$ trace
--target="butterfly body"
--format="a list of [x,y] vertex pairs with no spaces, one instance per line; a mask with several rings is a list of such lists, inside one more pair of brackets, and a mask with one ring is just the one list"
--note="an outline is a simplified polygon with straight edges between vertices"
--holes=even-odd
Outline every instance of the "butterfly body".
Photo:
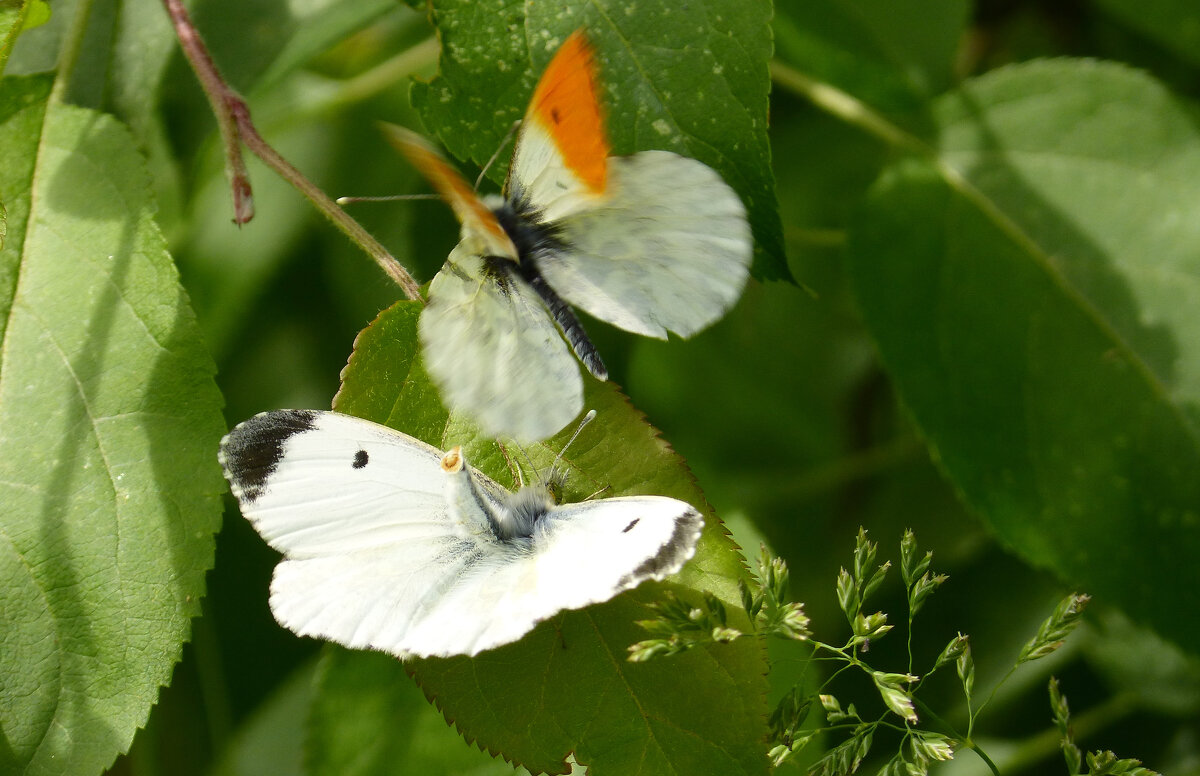
[[699,514],[684,502],[657,496],[625,497],[559,506],[544,483],[531,485],[513,493],[471,469],[458,448],[443,452],[396,431],[360,419],[328,412],[284,410],[261,414],[237,426],[222,442],[220,460],[244,515],[271,546],[283,554],[272,580],[270,606],[278,621],[297,633],[333,640],[350,647],[383,650],[401,657],[473,654],[514,641],[557,612],[601,602],[648,579],[661,579],[679,569],[692,554],[703,522]]
[[665,339],[670,331],[688,338],[722,316],[738,298],[748,276],[752,242],[742,202],[715,171],[698,161],[659,149],[611,157],[600,108],[592,47],[580,32],[563,43],[536,87],[518,137],[502,196],[479,197],[424,139],[400,128],[389,128],[393,139],[450,204],[462,224],[462,239],[432,283],[419,328],[425,365],[450,407],[472,416],[486,433],[532,440],[548,437],[569,423],[582,409],[582,380],[570,355],[572,351],[597,379],[607,379],[607,370],[571,308],[578,308],[599,319],[638,334]]

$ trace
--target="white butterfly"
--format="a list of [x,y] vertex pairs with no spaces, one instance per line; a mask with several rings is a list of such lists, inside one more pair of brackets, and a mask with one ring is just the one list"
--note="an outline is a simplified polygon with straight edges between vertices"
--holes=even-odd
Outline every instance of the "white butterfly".
[[392,139],[439,190],[462,222],[462,238],[430,285],[429,302],[420,318],[419,331],[426,366],[450,408],[473,417],[486,434],[532,440],[548,437],[569,423],[582,410],[582,379],[565,342],[597,379],[607,380],[607,370],[568,303],[630,332],[665,339],[669,330],[687,338],[720,318],[742,294],[752,253],[752,238],[741,201],[713,170],[699,161],[664,151],[646,151],[626,157],[610,157],[599,101],[591,46],[580,31],[565,41],[540,79],[522,124],[503,194],[481,199],[447,162],[417,134],[391,126]]
[[658,496],[621,497],[557,506],[544,485],[525,487],[515,494],[468,467],[458,447],[445,453],[392,429],[350,416],[309,410],[282,410],[260,414],[234,428],[221,442],[220,461],[244,515],[271,546],[284,554],[271,583],[270,606],[279,623],[299,634],[327,639],[352,647],[382,650],[400,657],[470,655],[514,641],[557,612],[603,602],[647,579],[659,580],[679,570],[693,554],[704,521],[698,512],[685,502]]

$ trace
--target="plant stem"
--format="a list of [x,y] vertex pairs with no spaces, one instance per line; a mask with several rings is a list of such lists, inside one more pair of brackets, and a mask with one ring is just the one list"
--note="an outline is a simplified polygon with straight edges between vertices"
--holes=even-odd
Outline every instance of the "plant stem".
[[888,471],[901,464],[917,460],[925,454],[923,444],[913,436],[900,436],[863,450],[853,452],[838,459],[812,468],[781,483],[779,473],[775,471],[741,477],[737,483],[738,493],[747,496],[763,492],[768,484],[774,489],[778,498],[788,500],[793,503],[810,501],[848,485]]
[[983,761],[995,776],[1000,776],[1000,772],[997,766],[986,753],[971,739],[969,733],[966,737],[960,733],[948,722],[940,717],[922,701],[914,696],[913,699],[914,703],[925,717],[933,721],[952,737],[962,742],[962,745],[974,751]]
[[66,94],[83,46],[93,0],[79,0],[60,51],[55,79],[48,101],[52,104],[64,104]]
[[226,174],[232,189],[234,205],[234,222],[239,226],[250,221],[254,215],[253,198],[248,174],[240,149],[238,125],[232,115],[233,103],[241,101],[225,83],[181,0],[163,0],[182,48],[212,108],[224,146]]
[[928,157],[934,156],[934,150],[917,138],[901,129],[863,103],[847,93],[827,84],[818,81],[776,60],[772,60],[769,65],[771,78],[778,85],[809,100],[814,105],[880,139],[889,145],[915,152]]
[[335,97],[322,107],[327,108],[360,102],[392,86],[398,81],[422,70],[436,62],[440,44],[431,36],[368,70],[346,80],[342,83]]
[[225,151],[226,171],[230,182],[234,204],[234,222],[241,225],[253,218],[254,211],[252,191],[247,170],[241,152],[242,144],[304,195],[338,228],[365,251],[400,287],[410,300],[420,300],[419,285],[395,258],[356,221],[276,151],[260,136],[251,120],[248,105],[223,79],[180,0],[163,0],[183,50],[209,101],[217,121]]
[[1006,683],[1015,672],[1018,666],[1014,665],[999,681],[994,684],[992,689],[988,696],[978,708],[971,710],[970,698],[968,696],[968,716],[969,720],[968,737],[973,733],[974,724],[976,719],[989,704],[991,703],[1000,687]]
[[[1137,704],[1136,698],[1131,694],[1122,694],[1111,697],[1103,703],[1080,714],[1072,715],[1072,726],[1077,740],[1087,737],[1112,724],[1135,709]],[[1061,749],[1061,736],[1057,729],[1049,728],[1023,742],[1008,758],[1004,758],[1006,770],[1013,772],[1020,771],[1053,755]]]

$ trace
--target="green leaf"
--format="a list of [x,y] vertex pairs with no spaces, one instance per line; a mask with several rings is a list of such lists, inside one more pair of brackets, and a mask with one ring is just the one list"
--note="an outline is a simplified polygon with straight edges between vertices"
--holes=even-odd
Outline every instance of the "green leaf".
[[304,664],[274,688],[272,692],[239,727],[221,752],[215,765],[206,772],[211,776],[311,776],[311,772],[303,766],[304,723],[313,701],[314,692],[315,664],[311,661]]
[[[685,655],[644,665],[626,662],[627,647],[645,636],[634,622],[649,615],[645,604],[661,596],[662,586],[647,584],[606,604],[560,615],[544,623],[519,642],[470,658],[415,660],[407,665],[421,686],[468,739],[534,771],[563,772],[569,752],[598,776],[608,773],[765,773],[766,760],[760,743],[766,735],[765,666],[761,645],[751,638],[691,651]],[[389,309],[359,335],[334,408],[391,425],[439,447],[461,443],[471,464],[501,482],[512,486],[513,477],[495,442],[476,438],[465,422],[446,414],[417,360],[416,325],[420,304],[401,302]],[[599,414],[566,453],[567,501],[581,500],[602,488],[604,496],[650,493],[680,498],[703,509],[703,498],[680,461],[611,384],[589,382],[584,401]],[[734,608],[740,601],[738,581],[746,576],[741,561],[721,523],[707,510],[705,530],[695,556],[675,579],[690,588],[710,590]],[[544,472],[573,430],[569,429],[555,438],[525,450],[534,465]]]
[[316,678],[315,699],[309,714],[305,762],[307,776],[346,776],[350,774],[388,774],[401,772],[434,776],[469,773],[473,776],[509,776],[515,772],[511,765],[463,742],[458,734],[426,700],[417,686],[407,676],[401,661],[381,653],[354,652],[331,644],[323,651]]
[[353,34],[384,14],[397,9],[394,0],[362,0],[353,3],[339,2],[335,0],[323,0],[323,2],[306,4],[302,7],[290,6],[294,19],[295,28],[293,33],[256,85],[256,91],[267,91],[285,76],[305,65],[319,54]]
[[209,357],[154,218],[146,173],[128,132],[109,117],[72,106],[48,105],[49,79],[7,77],[0,92],[0,198],[8,207],[8,239],[0,257],[0,483],[0,547],[0,773],[98,773],[126,748],[169,677],[204,590],[204,574],[211,565],[223,486],[215,459],[215,445],[224,427]]
[[1200,17],[1192,0],[1097,0],[1097,4],[1128,25],[1194,65],[1200,65]]
[[3,73],[13,46],[21,32],[29,28],[45,22],[49,17],[49,6],[41,0],[26,2],[18,0],[14,2],[0,2],[0,73]]
[[1178,614],[1200,607],[1200,430],[1200,304],[1200,222],[1190,216],[1200,207],[1200,133],[1189,110],[1148,77],[1114,65],[1063,60],[1007,68],[980,78],[936,104],[939,143],[934,160],[900,160],[880,179],[855,223],[847,253],[861,307],[895,383],[946,473],[967,501],[1018,553],[1185,643],[1196,643],[1200,622]]
[[46,23],[51,15],[50,6],[43,0],[6,0],[0,3],[0,73],[3,73],[14,44],[21,33]]
[[[528,3],[512,0],[485,7],[470,0],[447,0],[433,3],[432,16],[442,43],[441,74],[429,84],[415,82],[411,96],[426,125],[455,156],[482,164],[496,152],[513,122],[522,116],[537,79],[559,45],[573,30],[585,26],[597,50],[614,153],[626,154],[645,149],[664,149],[699,159],[720,173],[746,203],[757,247],[753,271],[760,279],[790,279],[784,256],[767,133],[768,81],[767,64],[771,56],[770,4],[764,0],[716,0],[706,3],[703,16],[688,12],[671,0],[630,3],[572,1],[554,4]],[[506,165],[498,165],[491,173],[499,180]]]

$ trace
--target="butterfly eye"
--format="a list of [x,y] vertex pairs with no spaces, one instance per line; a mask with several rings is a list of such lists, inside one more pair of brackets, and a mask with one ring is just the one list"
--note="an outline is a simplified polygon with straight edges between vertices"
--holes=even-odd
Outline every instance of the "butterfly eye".
[[441,462],[442,469],[448,473],[456,473],[462,469],[463,463],[461,453],[461,447],[455,446],[442,457]]
[[551,476],[545,484],[546,489],[551,499],[555,505],[561,504],[563,495],[563,481],[565,478],[565,474],[561,476]]

